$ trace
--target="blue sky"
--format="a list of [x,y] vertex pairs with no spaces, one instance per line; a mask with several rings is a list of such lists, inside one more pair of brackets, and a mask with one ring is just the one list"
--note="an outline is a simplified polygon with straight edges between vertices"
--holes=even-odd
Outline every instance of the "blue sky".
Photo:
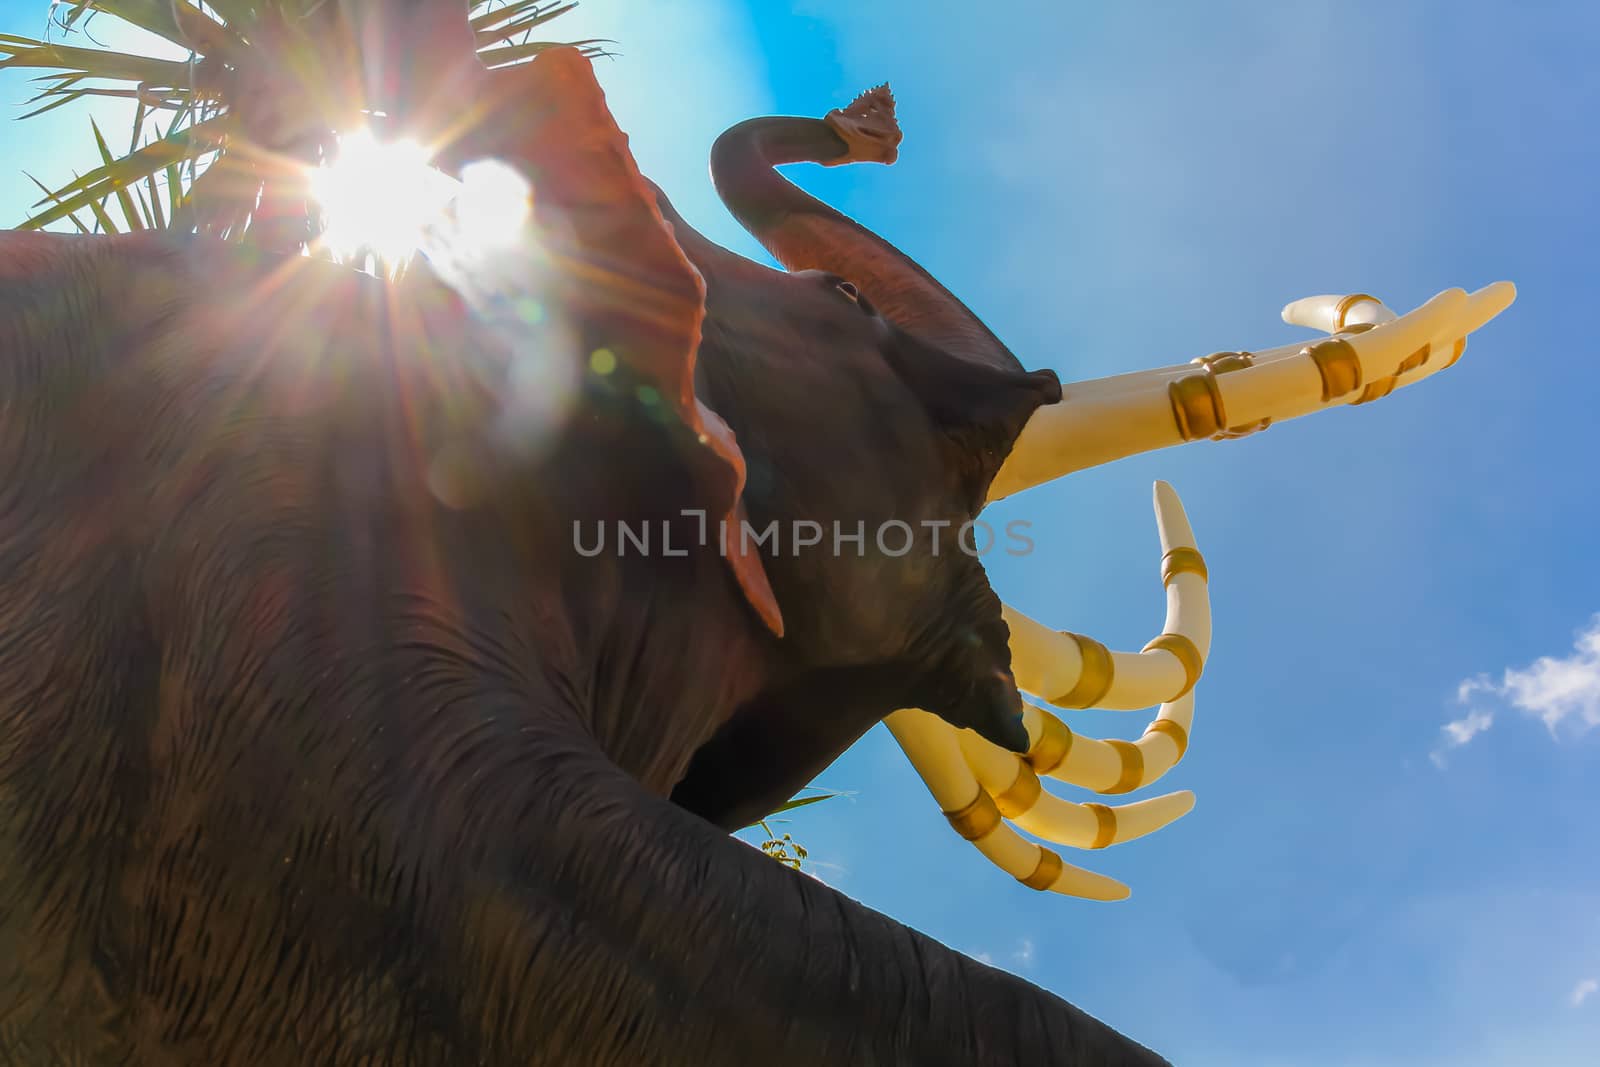
[[[588,0],[560,31],[617,38],[622,55],[600,71],[643,166],[705,232],[751,255],[758,251],[719,207],[704,173],[708,145],[726,125],[765,112],[817,115],[888,78],[907,137],[895,168],[792,169],[794,178],[908,250],[981,314],[1027,365],[1054,367],[1067,382],[1307,337],[1277,320],[1282,304],[1309,293],[1370,291],[1404,311],[1444,288],[1515,280],[1520,300],[1474,339],[1456,368],[1381,402],[1282,425],[1240,442],[1194,445],[1087,472],[1006,502],[996,514],[1033,522],[1036,553],[989,560],[1001,596],[1049,624],[1136,648],[1159,628],[1161,605],[1149,483],[1163,477],[1181,491],[1210,567],[1216,632],[1188,758],[1158,786],[1196,790],[1196,811],[1158,835],[1076,860],[1131,884],[1129,902],[1099,905],[1026,891],[953,835],[886,731],[877,728],[819,780],[852,795],[799,812],[786,827],[808,846],[823,879],[959,949],[1025,975],[1189,1065],[1600,1064],[1600,588],[1592,459],[1600,352],[1583,311],[1597,293],[1600,10],[1588,3],[992,3],[915,2]],[[83,112],[5,129],[0,211],[15,220],[28,197],[19,166],[55,179],[82,156]],[[1078,712],[1071,725],[1099,736],[1137,736],[1145,716]],[[37,30],[42,3],[0,0],[5,31]],[[0,95],[18,100],[21,79],[3,74]]]

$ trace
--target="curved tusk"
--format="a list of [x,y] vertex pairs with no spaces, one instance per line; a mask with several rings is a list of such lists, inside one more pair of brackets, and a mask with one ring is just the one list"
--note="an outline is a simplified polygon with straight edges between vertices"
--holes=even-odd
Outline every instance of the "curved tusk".
[[1095,803],[1083,804],[1066,801],[1045,790],[1032,767],[1022,759],[991,744],[970,730],[957,730],[958,739],[963,755],[985,792],[992,797],[1001,815],[1028,833],[1061,844],[1084,849],[1098,849],[1139,838],[1164,827],[1193,809],[1195,795],[1187,790],[1116,807]]
[[1392,321],[1397,317],[1395,313],[1375,297],[1365,294],[1351,294],[1343,296],[1327,295],[1310,297],[1292,302],[1283,308],[1281,316],[1285,323],[1320,330],[1331,335],[1343,332],[1351,327],[1376,325]]
[[1359,398],[1351,403],[1362,403],[1381,398],[1396,389],[1405,387],[1448,368],[1458,361],[1466,348],[1468,335],[1496,317],[1515,300],[1516,287],[1508,282],[1499,282],[1469,294],[1462,329],[1449,331],[1432,339],[1426,350],[1418,352],[1391,375],[1368,384]]
[[884,721],[954,828],[993,863],[1030,888],[1109,902],[1128,898],[1129,887],[1113,879],[1063,862],[1056,853],[1026,840],[1006,825],[993,799],[983,790],[965,761],[955,729],[932,714],[916,709],[903,709],[890,714]]
[[1178,496],[1168,483],[1155,482],[1154,505],[1163,553],[1162,577],[1166,592],[1166,615],[1163,632],[1138,653],[1114,652],[1087,636],[1052,630],[1007,605],[1001,611],[1010,631],[1013,675],[1019,688],[1059,707],[1135,710],[1177,700],[1190,690],[1201,675],[1210,647],[1212,630],[1205,564],[1194,543],[1194,535]]
[[1271,423],[1338,406],[1373,400],[1427,375],[1414,373],[1420,368],[1442,369],[1455,361],[1467,335],[1484,325],[1514,300],[1515,286],[1501,281],[1469,296],[1457,288],[1445,291],[1407,315],[1395,317],[1375,297],[1312,297],[1284,308],[1284,317],[1295,324],[1340,328],[1344,333],[1311,345],[1289,345],[1254,353],[1221,353],[1186,365],[1066,386],[1063,401],[1039,409],[1028,422],[989,490],[991,502],[1072,472],[1137,453],[1200,439],[1244,436]]
[[1191,691],[1177,701],[1166,704],[1137,741],[1103,740],[1076,734],[1054,714],[1025,703],[1023,719],[1030,738],[1030,747],[1023,757],[1036,773],[1075,784],[1102,794],[1127,793],[1153,783],[1175,766],[1186,752],[1193,719],[1194,695]]

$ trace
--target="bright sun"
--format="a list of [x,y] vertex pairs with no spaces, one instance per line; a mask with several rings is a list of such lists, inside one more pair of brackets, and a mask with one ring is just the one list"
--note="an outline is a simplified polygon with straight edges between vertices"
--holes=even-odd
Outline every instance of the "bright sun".
[[370,254],[390,264],[402,264],[416,251],[445,236],[454,252],[486,252],[516,237],[529,216],[528,184],[513,169],[491,160],[468,164],[458,182],[430,166],[428,150],[411,140],[382,141],[363,128],[340,137],[336,155],[330,163],[311,172],[310,188],[321,209],[324,226],[322,243],[340,257],[361,259]]

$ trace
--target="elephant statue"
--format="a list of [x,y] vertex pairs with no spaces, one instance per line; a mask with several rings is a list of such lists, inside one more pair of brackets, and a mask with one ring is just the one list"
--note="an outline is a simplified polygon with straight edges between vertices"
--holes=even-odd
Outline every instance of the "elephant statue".
[[[1037,752],[1049,721],[1023,707],[1017,679],[1042,675],[1041,654],[1089,659],[1040,637],[1026,671],[1012,671],[1015,622],[971,554],[934,548],[994,498],[1119,455],[1347,401],[1367,383],[1407,384],[1509,298],[1453,291],[1414,314],[1267,359],[1227,376],[1189,367],[1063,391],[1052,372],[1029,372],[941,285],[871,233],[787,186],[775,164],[892,159],[898,135],[886,90],[822,120],[766,119],[730,130],[713,152],[714,180],[730,207],[790,269],[747,262],[697,235],[638,171],[584,58],[555,48],[526,65],[474,75],[471,109],[439,164],[496,158],[532,188],[527,223],[500,248],[442,253],[392,285],[327,263],[188,236],[4,234],[0,254],[0,1060],[92,1064],[1160,1064],[1160,1057],[1049,993],[926,938],[767,858],[724,832],[788,797],[877,720],[913,708],[1006,754]],[[894,522],[915,534],[901,555],[845,539]],[[1159,690],[1180,653],[1156,650],[1146,672]]]

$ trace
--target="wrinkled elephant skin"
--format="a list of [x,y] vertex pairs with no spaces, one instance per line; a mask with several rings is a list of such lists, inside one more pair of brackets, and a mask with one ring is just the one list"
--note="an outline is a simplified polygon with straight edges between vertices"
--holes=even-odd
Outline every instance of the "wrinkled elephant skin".
[[[769,271],[706,245],[640,179],[583,60],[558,50],[517,71],[518,132],[492,150],[530,175],[547,269],[487,304],[420,271],[393,288],[312,259],[277,259],[198,239],[7,234],[0,241],[0,1060],[95,1064],[1146,1064],[1160,1059],[1051,995],[945,948],[730,839],[719,827],[786,795],[886,712],[917,704],[1015,749],[1017,701],[998,604],[974,558],[951,552],[719,552],[685,510],[737,525],[970,519],[1026,417],[1060,393],[1053,377],[969,354],[885,316],[831,273]],[[620,523],[672,533],[674,552],[575,551],[574,532]]]

